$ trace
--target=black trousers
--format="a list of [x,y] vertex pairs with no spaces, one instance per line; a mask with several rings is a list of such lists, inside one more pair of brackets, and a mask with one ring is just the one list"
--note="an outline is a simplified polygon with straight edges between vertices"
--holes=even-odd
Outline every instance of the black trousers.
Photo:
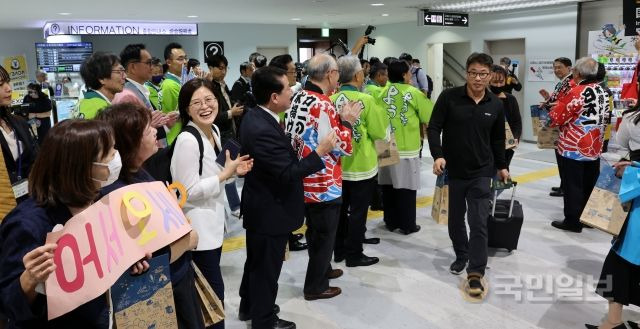
[[183,279],[171,287],[173,288],[174,300],[176,308],[176,316],[179,329],[200,329],[205,328],[202,313],[195,286],[195,274],[190,264],[189,264],[187,273]]
[[370,179],[359,181],[343,181],[343,201],[340,213],[340,217],[336,235],[334,250],[335,255],[342,255],[348,258],[355,258],[359,256],[363,253],[363,242],[366,229],[366,222],[369,205],[374,189],[377,184],[377,180]]
[[340,198],[329,202],[315,203],[307,203],[305,206],[305,214],[307,227],[306,236],[309,258],[304,287],[304,294],[318,294],[327,290],[329,286],[327,273],[330,269],[330,263],[336,236],[337,227],[338,225],[342,200]]
[[589,161],[577,161],[569,158],[561,157],[562,169],[561,171],[564,191],[564,219],[565,223],[571,226],[577,227],[581,225],[580,221],[580,217],[595,185],[599,174],[600,163],[599,160]]
[[416,199],[417,191],[408,189],[396,189],[391,185],[382,185],[383,197],[384,223],[390,228],[399,228],[405,230],[411,230],[415,228],[416,224]]
[[[220,267],[220,263],[222,247],[213,250],[197,251],[193,251],[192,256],[193,260],[196,264],[224,306],[224,283]],[[224,320],[216,324],[206,328],[209,329],[225,329]]]
[[247,258],[245,262],[244,271],[239,292],[241,298],[240,307],[240,312],[246,313],[250,314],[253,329],[269,329],[273,328],[275,322],[276,316],[273,311],[278,290],[278,280],[282,267],[285,254],[285,250],[288,239],[288,233],[280,235],[268,235],[253,231],[247,229],[246,238]]
[[511,170],[509,168],[515,152],[513,149],[507,149],[509,150],[505,150],[505,161],[507,166],[507,170]]
[[[469,260],[468,273],[477,273],[484,275],[488,257],[488,244],[487,221],[490,214],[491,186],[491,178],[487,177],[469,179],[457,179],[451,178],[449,181],[449,210],[448,229],[450,238],[456,255],[456,259]],[[467,229],[465,221],[465,212],[470,230],[470,236],[467,235]]]
[[563,169],[562,167],[563,163],[562,159],[563,157],[556,151],[558,150],[554,150],[554,153],[556,158],[556,162],[557,162],[560,179],[560,189],[564,189],[563,180],[563,172],[562,174]]

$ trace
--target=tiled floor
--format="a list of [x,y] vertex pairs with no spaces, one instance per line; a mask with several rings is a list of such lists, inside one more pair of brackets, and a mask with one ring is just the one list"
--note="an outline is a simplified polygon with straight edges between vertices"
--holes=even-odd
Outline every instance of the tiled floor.
[[[282,310],[280,317],[296,322],[298,328],[308,329],[407,328],[584,328],[584,323],[599,323],[606,311],[606,302],[594,293],[590,286],[599,275],[604,258],[609,249],[611,236],[594,229],[585,230],[580,234],[560,232],[550,226],[550,220],[562,218],[562,199],[548,196],[549,187],[558,185],[558,177],[552,173],[556,163],[551,150],[539,151],[534,144],[523,144],[517,151],[511,167],[513,176],[521,178],[525,182],[518,187],[517,198],[523,204],[525,219],[518,249],[509,255],[506,251],[490,250],[488,277],[490,293],[482,303],[467,301],[459,291],[463,277],[450,274],[447,268],[454,258],[446,226],[438,225],[430,218],[430,198],[433,193],[435,177],[431,172],[431,159],[424,159],[421,181],[423,187],[418,193],[419,204],[429,206],[418,208],[418,222],[422,227],[421,231],[408,237],[384,230],[379,213],[373,213],[368,223],[367,236],[376,236],[382,239],[381,245],[365,246],[365,254],[381,257],[380,263],[371,267],[347,268],[341,263],[333,266],[345,270],[345,276],[331,282],[343,289],[343,294],[333,299],[308,302],[303,299],[302,290],[308,257],[306,252],[293,252],[290,260],[285,262],[281,276],[277,302]],[[238,291],[245,257],[244,248],[223,253],[222,265],[226,288],[227,329],[250,328],[248,324],[238,321],[237,316],[239,301]],[[229,236],[237,245],[244,233],[239,222],[229,219]],[[626,308],[624,315],[626,320],[640,321],[640,308]]]

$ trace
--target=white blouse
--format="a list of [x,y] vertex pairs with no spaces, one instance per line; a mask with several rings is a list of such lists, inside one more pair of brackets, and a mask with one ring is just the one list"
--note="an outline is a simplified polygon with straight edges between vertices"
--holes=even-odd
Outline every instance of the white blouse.
[[[199,240],[196,250],[211,250],[221,247],[224,235],[225,215],[225,196],[224,181],[221,185],[218,176],[222,168],[215,162],[217,155],[214,148],[205,135],[192,121],[187,124],[196,128],[200,133],[204,147],[202,165],[202,175],[199,175],[199,159],[200,153],[197,140],[191,133],[185,132],[179,134],[175,142],[175,147],[171,162],[170,169],[173,180],[182,183],[187,191],[187,201],[183,209],[185,216],[191,220],[192,226],[198,234]],[[214,126],[214,140],[220,150],[221,146],[218,128]]]

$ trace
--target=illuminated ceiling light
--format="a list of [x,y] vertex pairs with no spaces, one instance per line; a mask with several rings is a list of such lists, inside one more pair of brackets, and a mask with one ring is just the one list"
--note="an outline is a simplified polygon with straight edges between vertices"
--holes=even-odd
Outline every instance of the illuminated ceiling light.
[[430,8],[433,10],[460,10],[470,12],[490,12],[511,10],[556,5],[567,3],[577,2],[580,0],[542,0],[538,1],[522,0],[477,0],[473,1],[464,1],[456,3],[445,4],[437,5]]
[[190,15],[186,17],[190,18],[198,18],[198,16],[196,15]]
[[66,16],[71,15],[71,13],[65,12],[61,12],[57,14],[60,14],[58,15]]
[[385,13],[380,16],[384,17],[388,17],[390,15],[386,13]]
[[292,21],[299,21],[302,19],[300,18],[291,18]]
[[384,4],[382,3],[373,3],[369,5],[373,6],[384,6]]

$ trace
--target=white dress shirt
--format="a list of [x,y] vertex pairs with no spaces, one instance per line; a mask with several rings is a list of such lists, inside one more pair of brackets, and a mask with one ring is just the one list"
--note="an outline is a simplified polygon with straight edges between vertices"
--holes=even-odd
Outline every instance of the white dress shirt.
[[265,111],[271,116],[275,119],[278,124],[280,123],[280,118],[277,114],[265,107],[261,105],[258,106]]
[[[228,181],[221,184],[218,176],[221,171],[220,166],[215,162],[217,154],[214,148],[205,135],[192,121],[187,124],[194,127],[200,132],[203,143],[202,175],[199,175],[199,159],[200,153],[197,140],[191,133],[185,132],[179,134],[175,142],[175,149],[171,161],[170,169],[173,180],[183,184],[187,191],[187,201],[183,209],[185,216],[189,218],[199,237],[198,245],[196,250],[209,250],[216,249],[222,246],[225,222],[225,196],[224,183],[228,183]],[[218,128],[214,125],[214,140],[219,150],[221,148]]]

